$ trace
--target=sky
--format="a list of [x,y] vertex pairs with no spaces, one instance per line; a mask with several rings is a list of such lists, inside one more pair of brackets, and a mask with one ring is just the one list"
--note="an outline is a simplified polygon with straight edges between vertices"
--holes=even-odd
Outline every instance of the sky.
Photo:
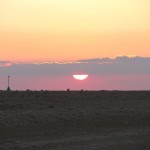
[[[150,57],[136,57],[119,56],[115,58],[106,58],[86,59],[78,60],[74,62],[58,63],[59,62],[43,63],[14,63],[6,61],[0,61],[0,89],[4,91],[7,87],[7,75],[10,75],[10,86],[12,90],[24,90],[28,89],[33,90],[68,90],[66,89],[75,90],[82,90],[80,89],[89,90],[150,90]],[[89,75],[87,79],[80,81],[73,78],[74,74],[87,74]]]
[[[141,76],[141,71],[138,66],[143,66],[143,61],[150,57],[150,7],[150,0],[144,0],[87,0],[29,0],[0,0],[0,70],[3,69],[0,73],[0,83],[2,82],[0,89],[5,89],[5,76],[11,75],[24,82],[24,84],[18,83],[18,86],[14,84],[14,89],[24,89],[28,88],[37,89],[43,88],[48,89],[63,89],[67,88],[79,89],[89,87],[86,89],[134,89],[134,88],[138,89],[137,83],[130,85],[123,86],[122,82],[127,84],[126,80],[132,80],[134,76],[139,81],[143,82],[143,86],[139,87],[139,89],[149,89],[150,87],[144,84],[144,80],[149,77],[149,72],[142,72],[142,75],[147,76],[143,79]],[[95,67],[101,68],[101,65],[96,66],[91,65],[91,60],[103,59],[107,57],[115,60],[119,56],[127,56],[127,58],[138,56],[143,59],[138,62],[136,62],[137,66],[134,66],[138,71],[132,72],[128,70],[128,74],[121,70],[122,74],[116,70],[116,71],[110,72],[105,76],[102,69],[102,74],[90,71]],[[58,70],[57,65],[53,67],[49,64],[54,63],[64,63],[63,67],[59,67],[59,75],[52,76],[46,69],[44,75],[42,74],[34,73],[34,76],[30,74],[26,74],[26,68],[23,64],[28,64],[32,68],[31,66],[37,64],[42,68],[46,61],[50,66],[50,72],[54,72]],[[84,81],[86,81],[84,85],[82,85],[84,82],[77,82],[80,84],[74,85],[70,84],[66,85],[63,81],[70,83],[76,83],[71,76],[74,72],[83,73],[89,73],[90,77]],[[89,66],[87,70],[81,69],[83,64],[78,62],[78,60],[84,61],[86,60],[90,60]],[[62,73],[67,71],[68,62],[77,64],[72,66],[75,71],[67,74]],[[18,70],[16,72],[14,76],[14,69],[18,63],[23,69],[20,71],[25,73],[23,74],[17,74]],[[108,81],[115,82],[112,78],[121,79],[126,81],[118,81],[118,86],[110,85]],[[61,86],[56,86],[60,83],[54,83],[48,86],[46,80],[62,82]],[[35,86],[28,84],[27,80],[33,82],[33,78],[41,82],[40,84],[36,85],[36,84],[40,82],[34,81]],[[114,67],[109,64],[112,67],[108,68],[113,71]],[[98,81],[107,81],[107,83],[102,83]],[[126,64],[120,67],[127,68]],[[75,66],[78,64],[77,69]],[[99,84],[104,86],[99,86]]]
[[63,61],[101,57],[115,57],[119,55],[127,55],[150,56],[150,46],[149,42],[150,32],[150,0],[94,0],[43,0],[0,0],[0,49],[1,53],[0,58],[1,60],[22,61],[34,61],[38,62],[45,61]]

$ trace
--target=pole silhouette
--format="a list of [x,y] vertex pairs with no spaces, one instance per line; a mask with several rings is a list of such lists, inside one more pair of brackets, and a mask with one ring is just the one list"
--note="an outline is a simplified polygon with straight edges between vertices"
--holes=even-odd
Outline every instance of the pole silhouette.
[[8,84],[7,91],[10,91],[10,79],[9,81],[10,76],[8,76]]

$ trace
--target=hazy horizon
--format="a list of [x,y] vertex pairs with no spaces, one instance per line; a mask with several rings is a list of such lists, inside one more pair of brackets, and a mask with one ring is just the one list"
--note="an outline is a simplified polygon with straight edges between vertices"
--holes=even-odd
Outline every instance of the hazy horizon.
[[[0,90],[5,90],[7,87],[7,76],[10,75],[10,86],[12,90],[24,90],[28,89],[33,90],[65,90],[69,88],[71,90],[82,90],[80,89],[89,90],[150,90],[150,72],[149,68],[150,64],[150,57],[142,57],[136,56],[132,57],[124,56],[119,56],[115,58],[101,58],[85,59],[79,60],[72,62],[60,62],[32,63],[15,63],[7,61],[0,61]],[[87,79],[80,81],[73,78],[73,74],[85,74],[89,75]]]

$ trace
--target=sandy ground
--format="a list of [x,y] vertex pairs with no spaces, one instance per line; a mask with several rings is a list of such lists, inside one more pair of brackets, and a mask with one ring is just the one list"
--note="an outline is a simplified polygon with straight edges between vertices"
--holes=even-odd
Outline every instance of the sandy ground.
[[150,150],[150,91],[69,91],[42,91],[38,92],[26,91],[16,91],[10,92],[0,91],[0,150]]

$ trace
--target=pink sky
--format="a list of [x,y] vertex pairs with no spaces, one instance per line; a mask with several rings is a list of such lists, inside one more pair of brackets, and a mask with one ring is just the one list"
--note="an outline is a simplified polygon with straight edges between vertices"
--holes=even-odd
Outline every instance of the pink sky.
[[[10,62],[1,62],[0,71],[1,74],[0,79],[0,89],[5,90],[7,87],[7,76],[10,75],[10,85],[13,90],[24,90],[28,89],[35,90],[64,90],[68,89],[75,90],[82,90],[80,89],[89,90],[150,90],[150,68],[149,70],[150,62],[150,58],[140,57],[131,57],[121,56],[123,57],[118,57],[114,59],[107,58],[82,60],[76,62],[68,63],[57,63],[35,64],[12,64],[12,66],[6,66],[4,65]],[[88,78],[82,81],[77,80],[73,78],[73,74],[78,74],[76,73],[83,74],[88,74],[89,76]]]
[[[150,75],[103,75],[99,76],[89,76],[89,78],[83,81],[79,81],[75,79],[72,76],[58,77],[12,77],[11,80],[10,85],[12,90],[24,90],[28,89],[33,90],[67,90],[68,88],[71,90],[82,90],[80,89],[89,90],[149,90],[150,88]],[[5,90],[7,87],[7,78],[3,78],[5,77],[1,78],[1,84],[0,88],[1,90]]]

